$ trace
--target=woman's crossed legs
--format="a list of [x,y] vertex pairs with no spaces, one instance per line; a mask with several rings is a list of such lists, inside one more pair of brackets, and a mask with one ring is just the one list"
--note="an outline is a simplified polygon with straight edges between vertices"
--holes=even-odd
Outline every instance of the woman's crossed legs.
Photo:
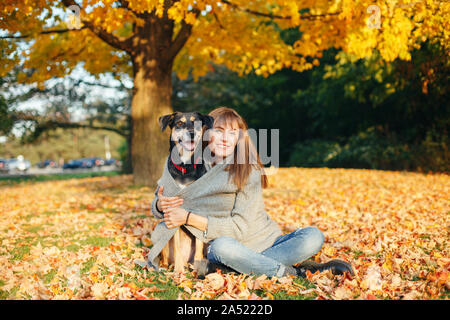
[[284,275],[286,268],[303,261],[309,258],[319,252],[324,241],[324,235],[317,227],[306,227],[298,229],[291,233],[278,237],[272,246],[259,253],[250,249],[232,237],[220,237],[212,241],[208,249],[207,256],[209,261],[225,265],[241,273],[252,274],[265,274],[270,277],[275,276],[280,277]]

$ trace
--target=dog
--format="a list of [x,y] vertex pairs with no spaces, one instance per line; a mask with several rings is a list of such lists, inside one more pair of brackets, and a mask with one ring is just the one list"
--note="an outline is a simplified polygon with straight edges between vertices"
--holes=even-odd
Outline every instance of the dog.
[[[206,128],[213,128],[214,118],[197,112],[190,112],[186,113],[178,112],[162,116],[158,120],[162,133],[168,127],[171,129],[169,154],[167,166],[171,175],[180,187],[183,188],[198,179],[206,173],[204,161],[198,162],[203,153],[204,144],[203,137]],[[204,259],[206,255],[206,246],[194,236],[183,226],[181,226],[163,249],[160,255],[161,266],[167,267],[173,264],[175,272],[183,272],[185,266],[198,260]]]

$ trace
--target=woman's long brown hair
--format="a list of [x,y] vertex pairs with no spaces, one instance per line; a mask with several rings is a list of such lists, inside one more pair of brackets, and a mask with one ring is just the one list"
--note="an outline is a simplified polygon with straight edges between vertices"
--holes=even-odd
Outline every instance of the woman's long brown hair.
[[262,188],[266,188],[268,185],[268,181],[267,176],[264,172],[264,166],[261,161],[256,149],[248,134],[248,126],[245,120],[234,110],[230,108],[222,106],[215,109],[208,114],[214,118],[214,127],[219,124],[222,124],[226,128],[234,122],[237,123],[239,129],[239,137],[234,152],[234,159],[233,163],[230,163],[225,170],[229,172],[229,174],[237,188],[241,189],[246,183],[253,167],[261,170],[261,182]]

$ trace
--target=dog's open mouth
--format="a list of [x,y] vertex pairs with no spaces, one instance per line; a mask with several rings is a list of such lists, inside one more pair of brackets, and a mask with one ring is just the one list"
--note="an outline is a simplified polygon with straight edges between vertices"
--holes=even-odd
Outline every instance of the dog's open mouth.
[[195,144],[194,140],[190,140],[186,141],[180,141],[180,143],[184,149],[185,149],[189,151],[190,151],[194,150]]

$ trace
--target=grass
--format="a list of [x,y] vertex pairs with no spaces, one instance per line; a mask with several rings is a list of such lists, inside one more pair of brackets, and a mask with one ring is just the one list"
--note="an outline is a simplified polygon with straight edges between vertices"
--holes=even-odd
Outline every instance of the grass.
[[13,249],[12,252],[12,256],[11,260],[22,260],[24,256],[30,252],[30,246],[28,245],[21,245],[23,246],[18,246]]
[[0,300],[6,300],[12,298],[10,297],[15,297],[16,294],[19,288],[16,286],[17,287],[13,287],[10,291],[8,291],[0,289]]
[[122,173],[119,171],[101,171],[97,172],[93,172],[73,173],[66,173],[46,175],[45,174],[41,175],[37,175],[31,176],[28,175],[11,177],[6,176],[4,177],[0,177],[0,185],[9,184],[17,184],[23,182],[39,182],[57,180],[78,179],[83,178],[98,177],[107,176],[107,177],[120,175]]
[[57,273],[57,271],[53,269],[52,270],[43,276],[43,282],[47,284],[51,282]]
[[[179,294],[183,292],[173,281],[173,280],[166,276],[161,273],[155,272],[148,273],[148,277],[155,277],[155,281],[152,281],[151,283],[139,281],[135,278],[127,278],[136,285],[141,288],[150,287],[156,287],[162,291],[157,291],[153,293],[153,296],[159,299],[166,300],[175,300],[178,298]],[[135,269],[139,268],[140,267],[136,267]]]
[[66,250],[72,252],[77,252],[81,247],[75,244],[71,244],[63,248]]
[[80,271],[82,275],[88,272],[93,266],[97,258],[98,257],[93,257],[88,260],[89,261],[84,262],[82,267]]
[[24,228],[27,232],[34,233],[36,233],[44,228],[43,227],[42,225],[38,225],[36,226],[32,226]]
[[105,221],[98,221],[100,222],[92,223],[88,223],[88,226],[92,228],[97,230],[97,229],[105,224]]
[[91,236],[86,239],[81,241],[81,244],[86,245],[96,246],[101,247],[105,247],[109,245],[114,239],[115,238],[103,237],[95,236]]
[[[312,296],[298,295],[294,295],[290,294],[285,291],[277,291],[273,293],[273,298],[276,300],[313,300],[316,298],[316,294],[310,295]],[[293,281],[306,289],[315,288],[315,287],[311,282],[306,279],[302,278],[295,278]],[[253,292],[259,296],[262,297],[266,297],[266,293],[267,291],[259,289],[257,290],[251,290],[251,292]]]

